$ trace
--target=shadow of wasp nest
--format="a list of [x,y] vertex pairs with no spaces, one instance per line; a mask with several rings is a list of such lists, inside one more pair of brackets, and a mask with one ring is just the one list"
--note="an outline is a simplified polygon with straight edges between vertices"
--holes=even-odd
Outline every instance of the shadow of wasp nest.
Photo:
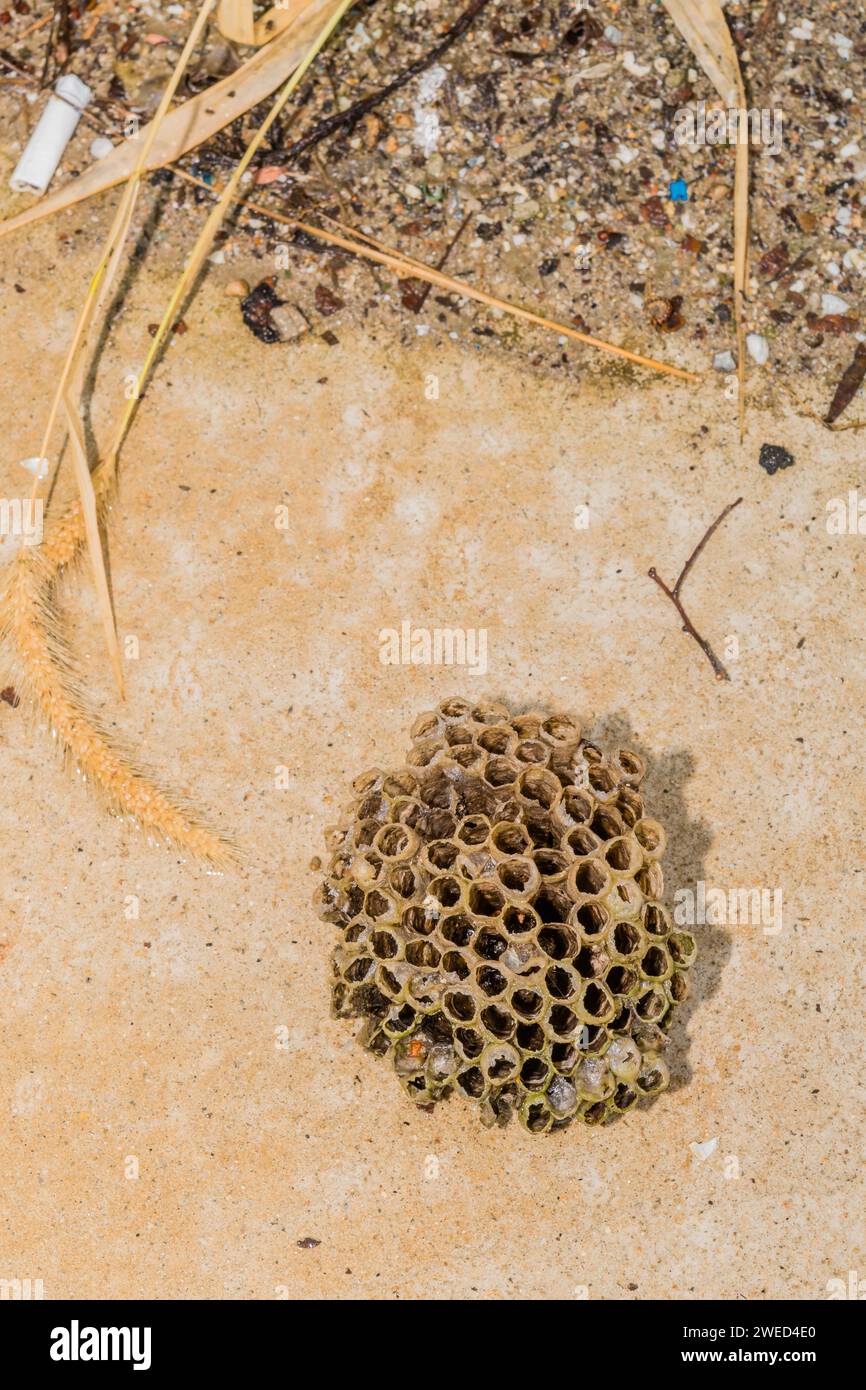
[[376,1055],[390,1056],[399,1080],[414,1102],[432,1105],[454,1093],[476,1101],[484,1124],[505,1123],[514,1111],[533,1135],[558,1130],[577,1120],[590,1125],[614,1118],[669,1086],[669,1069],[662,1056],[672,1015],[686,997],[696,942],[689,932],[675,928],[662,901],[665,829],[645,813],[640,788],[646,761],[634,748],[618,747],[609,755],[582,737],[578,723],[567,714],[513,713],[502,703],[473,703],[453,696],[415,720],[407,763],[397,772],[371,770],[354,781],[355,797],[341,826],[328,832],[331,865],[314,901],[320,917],[341,931],[333,956],[333,1003],[336,1016],[365,1019],[360,1041]]

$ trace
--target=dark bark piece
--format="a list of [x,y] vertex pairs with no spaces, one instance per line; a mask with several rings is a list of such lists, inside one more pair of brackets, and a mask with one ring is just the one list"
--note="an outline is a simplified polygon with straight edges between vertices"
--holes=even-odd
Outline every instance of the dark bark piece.
[[830,405],[824,419],[824,424],[832,425],[848,406],[860,387],[866,375],[866,343],[860,343],[857,348],[852,360],[840,379]]
[[260,282],[241,303],[241,311],[244,322],[261,342],[270,344],[280,341],[280,334],[271,317],[272,311],[285,302],[276,294],[274,278],[269,278]]

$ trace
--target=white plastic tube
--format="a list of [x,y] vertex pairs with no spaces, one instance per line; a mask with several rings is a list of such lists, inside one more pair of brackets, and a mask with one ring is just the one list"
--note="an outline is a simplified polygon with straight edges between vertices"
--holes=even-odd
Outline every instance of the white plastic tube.
[[91,89],[76,76],[69,74],[60,78],[33,132],[11,177],[10,184],[13,191],[41,194],[45,192],[59,164],[65,150],[78,124],[82,112],[90,102],[92,95]]

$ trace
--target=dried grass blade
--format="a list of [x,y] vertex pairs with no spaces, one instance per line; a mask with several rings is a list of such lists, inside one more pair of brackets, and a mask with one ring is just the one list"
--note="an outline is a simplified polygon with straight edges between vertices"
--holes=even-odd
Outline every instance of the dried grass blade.
[[282,0],[282,3],[270,8],[261,18],[256,20],[254,26],[254,41],[257,47],[270,42],[294,21],[301,12],[309,6],[312,0]]
[[743,92],[738,61],[726,20],[718,0],[664,0],[665,7],[705,73],[727,106],[736,106]]
[[217,15],[217,24],[224,37],[233,42],[251,46],[255,43],[254,30],[253,0],[219,0]]
[[312,0],[284,0],[269,9],[258,20],[254,16],[253,0],[220,0],[217,16],[218,25],[222,34],[231,41],[250,46],[260,47],[272,41],[293,22],[298,15],[310,4]]
[[[746,394],[745,375],[746,342],[745,327],[745,299],[748,269],[749,209],[749,146],[741,141],[737,146],[735,160],[734,214],[734,275],[735,315],[738,361],[738,413],[740,441],[744,439]],[[743,95],[740,109],[745,110],[745,99]]]
[[[169,113],[162,124],[146,162],[146,172],[163,167],[199,145],[273,93],[292,71],[303,56],[326,16],[334,12],[339,0],[310,0],[287,30],[256,53],[237,71]],[[32,207],[0,224],[0,238],[16,230],[53,214],[125,181],[136,164],[140,140],[149,127],[134,139],[126,140],[104,159],[51,195],[42,199]]]
[[235,199],[241,178],[287,102],[311,65],[355,0],[340,0],[274,101],[267,115],[253,136],[209,215],[171,295],[138,376],[135,390],[122,413],[104,461],[110,470],[114,469],[119,451],[153,364],[183,301],[200,270],[212,246],[214,238]]
[[[216,0],[204,0],[139,151],[137,161],[122,195],[97,267],[89,286],[56,387],[38,458],[47,458],[50,441],[61,402],[65,404],[67,420],[72,435],[76,478],[87,524],[87,543],[92,571],[110,656],[119,694],[123,699],[123,682],[115,624],[99,532],[96,506],[79,411],[84,370],[83,356],[94,319],[104,306],[119,267],[140,187],[140,181],[147,157]],[[37,470],[31,495],[35,496],[39,488],[40,476]]]
[[748,127],[743,118],[746,108],[745,90],[734,44],[720,3],[716,0],[663,0],[666,9],[726,106],[742,112],[738,125],[738,140],[735,159],[734,212],[734,301],[738,362],[738,410],[740,438],[743,439],[745,419],[745,342],[744,319],[748,256],[749,184]]
[[68,392],[64,397],[65,413],[70,433],[75,470],[84,519],[88,549],[103,629],[119,696],[124,699],[124,681],[110,592],[107,580],[95,493],[89,469],[85,437],[78,411],[78,404]]
[[[393,250],[377,239],[329,218],[333,225],[341,229],[342,235],[280,213],[266,205],[242,198],[235,200],[256,214],[298,229],[319,240],[337,246],[389,268],[402,275],[409,275],[545,328],[556,333],[654,370],[696,383],[701,380],[697,374],[641,355],[580,332],[572,327],[534,313],[490,294],[411,257]],[[193,175],[177,170],[184,179],[215,194],[215,190]]]

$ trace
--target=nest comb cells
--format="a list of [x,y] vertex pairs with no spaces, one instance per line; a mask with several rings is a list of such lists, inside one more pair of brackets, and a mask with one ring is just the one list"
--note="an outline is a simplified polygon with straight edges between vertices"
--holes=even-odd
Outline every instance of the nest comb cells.
[[639,787],[646,767],[638,753],[621,748],[607,758],[568,715],[513,714],[502,704],[472,703],[454,696],[414,722],[406,765],[391,773],[375,769],[354,780],[354,799],[340,826],[328,831],[329,868],[314,902],[320,917],[340,930],[333,956],[333,1005],[337,1017],[364,1019],[360,1040],[372,1053],[390,1058],[402,1086],[417,1104],[434,1104],[454,1093],[477,1103],[484,1124],[505,1123],[514,1111],[531,1134],[605,1121],[666,1088],[670,1076],[662,1055],[673,1010],[684,998],[696,944],[689,934],[674,928],[662,900],[664,828],[645,814]]

